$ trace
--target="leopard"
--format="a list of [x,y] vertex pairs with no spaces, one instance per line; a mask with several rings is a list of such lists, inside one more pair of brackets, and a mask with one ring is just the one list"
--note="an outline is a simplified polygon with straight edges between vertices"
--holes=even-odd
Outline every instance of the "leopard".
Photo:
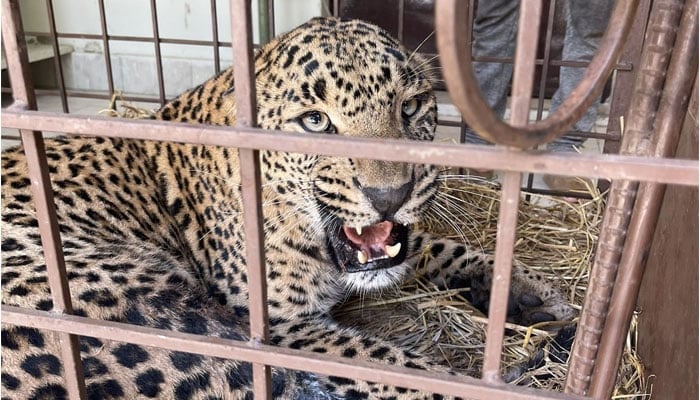
[[[46,139],[44,144],[74,315],[102,320],[241,341],[250,341],[249,294],[239,156],[236,148],[204,144],[70,135]],[[464,243],[422,232],[415,226],[433,206],[438,189],[439,166],[303,153],[259,150],[260,188],[270,345],[320,354],[423,370],[452,373],[447,365],[335,321],[329,311],[351,293],[375,292],[394,287],[417,273],[418,265],[430,280],[443,287],[467,288],[492,282],[493,256]],[[428,59],[407,49],[386,30],[365,21],[318,17],[271,40],[256,52],[254,63],[257,126],[280,135],[301,134],[311,141],[324,135],[416,141],[433,141],[437,122],[436,78],[430,71]],[[77,338],[87,398],[252,399],[253,371],[250,363],[81,335]],[[53,305],[26,159],[21,146],[2,153],[2,304],[51,312]],[[2,324],[2,392],[6,399],[67,398],[60,334],[24,326]],[[452,397],[380,383],[273,367],[270,380],[273,399],[435,399]],[[154,119],[171,123],[235,126],[237,109],[233,69],[229,68],[169,101],[156,112]],[[515,266],[509,298],[509,314],[523,323],[572,319],[576,313],[560,290],[537,273]]]

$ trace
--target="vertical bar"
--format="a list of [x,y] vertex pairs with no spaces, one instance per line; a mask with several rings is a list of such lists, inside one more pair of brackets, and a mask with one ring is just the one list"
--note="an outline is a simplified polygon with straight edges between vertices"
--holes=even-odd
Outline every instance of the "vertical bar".
[[543,112],[545,91],[546,89],[548,70],[551,58],[551,44],[553,33],[553,29],[556,7],[556,0],[550,0],[549,5],[549,13],[547,23],[547,27],[545,39],[545,45],[540,80],[538,95],[538,105],[537,109],[536,120],[541,120]]
[[[474,4],[474,0],[469,0],[468,10],[467,17],[467,27],[468,25],[467,34],[467,43],[473,43],[472,39],[473,33],[473,26],[475,13]],[[473,58],[473,51],[470,53],[472,57],[472,62]]]
[[[628,39],[624,45],[619,60],[620,63],[627,63],[636,67],[626,70],[617,70],[615,76],[608,122],[606,132],[608,135],[620,137],[622,136],[619,117],[625,116],[632,102],[632,94],[634,90],[635,77],[641,56],[647,22],[651,5],[651,0],[641,0],[638,5]],[[603,153],[617,154],[620,149],[620,141],[606,139],[604,144]],[[599,180],[599,186],[603,189],[602,192],[608,188],[607,181],[603,180]]]
[[504,172],[498,222],[497,226],[496,249],[493,271],[493,279],[490,297],[490,302],[482,379],[490,383],[496,383],[501,381],[500,374],[500,366],[502,347],[507,310],[507,306],[511,277],[513,252],[517,222],[518,207],[520,198],[520,186],[522,177],[520,172]]
[[[596,398],[610,397],[614,388],[616,375],[626,335],[639,292],[647,254],[651,245],[665,190],[665,185],[659,184],[641,183],[639,193],[630,222],[629,232],[622,255],[604,331],[601,337],[600,348],[591,381],[590,394]],[[680,133],[697,73],[698,65],[698,0],[687,0],[668,70],[663,93],[654,126],[654,148],[653,155],[659,157],[671,157],[678,145]]]
[[[36,215],[42,243],[53,303],[53,311],[57,313],[72,313],[72,307],[60,237],[43,140],[41,132],[20,130],[23,146],[26,154],[32,193],[36,209]],[[25,42],[18,1],[14,0],[2,0],[2,39],[6,52],[6,60],[15,101],[25,103],[28,108],[36,110],[36,99],[32,82],[30,78],[28,56]],[[77,336],[61,333],[57,333],[61,345],[62,359],[67,389],[70,398],[83,399],[87,398]]]
[[217,9],[217,5],[216,0],[210,0],[211,15],[212,27],[212,36],[214,56],[214,66],[215,74],[219,74],[221,70],[219,46],[218,22]]
[[157,9],[156,0],[151,0],[150,5],[151,9],[152,25],[154,48],[155,48],[156,64],[159,93],[159,97],[161,105],[165,105],[165,96],[164,81],[162,63],[162,57],[161,53],[159,31],[158,26]]
[[58,36],[56,31],[55,16],[53,10],[52,0],[46,0],[46,4],[49,21],[49,26],[52,43],[54,59],[54,64],[56,73],[63,112],[68,114],[69,108],[66,93],[65,84],[62,67],[60,49],[58,41]]
[[[260,163],[258,150],[239,149],[242,198],[244,213],[244,222],[246,255],[248,274],[251,341],[255,344],[268,342],[269,336],[264,248],[264,237],[262,229],[262,213],[260,195]],[[234,80],[236,84],[237,126],[257,126],[256,113],[255,85],[253,67],[251,0],[231,0],[230,5],[231,14],[232,42],[234,57]],[[254,395],[256,399],[271,399],[271,368],[264,364],[253,364],[253,381]]]
[[258,25],[259,41],[261,45],[266,43],[270,40],[269,21],[268,19],[269,15],[269,0],[257,0],[258,8]]
[[397,37],[398,37],[400,43],[404,43],[404,24],[405,4],[405,0],[399,0],[398,9]]
[[276,35],[275,22],[275,4],[274,0],[267,0],[268,2],[268,15],[267,19],[268,21],[269,39],[273,39]]
[[[518,172],[504,172],[497,230],[496,250],[491,291],[484,364],[482,377],[485,381],[495,383],[500,381],[500,363],[511,277],[513,253],[515,239],[522,173]],[[539,21],[542,8],[542,0],[526,0],[521,3],[519,14],[519,25],[516,48],[511,106],[510,123],[514,126],[522,126],[527,124],[533,85],[539,24],[530,24],[530,21]]]
[[[474,0],[469,0],[468,10],[467,15],[467,42],[471,47],[473,31],[474,11]],[[463,117],[460,116],[460,143],[466,143],[467,125]],[[464,175],[466,168],[460,167],[460,173]],[[470,52],[471,56],[469,62],[473,62],[473,52]]]
[[106,18],[104,0],[99,0],[99,7],[101,30],[105,60],[107,74],[108,88],[110,96],[113,96],[114,92],[114,87],[113,74],[111,62],[111,57]]
[[[551,58],[551,43],[553,32],[553,27],[556,8],[556,0],[550,0],[549,5],[549,10],[547,22],[547,27],[545,39],[545,45],[538,92],[538,102],[536,114],[536,120],[541,120],[543,112],[544,102],[548,71]],[[530,172],[527,176],[526,188],[529,192],[533,188],[534,174]],[[530,201],[531,196],[529,194],[525,196],[525,201]]]
[[[612,180],[589,283],[571,355],[565,388],[565,392],[584,395],[588,392],[594,367],[598,356],[601,336],[606,324],[606,319],[617,273],[629,227],[630,217],[637,194],[639,183],[625,180]],[[647,35],[636,74],[635,82],[621,145],[621,154],[649,155],[655,122],[668,65],[682,11],[683,0],[656,0],[653,4],[647,27]]]
[[[519,10],[519,25],[514,63],[513,84],[511,92],[511,116],[510,121],[515,126],[523,126],[527,124],[533,87],[533,81],[535,66],[539,29],[539,24],[542,8],[542,0],[522,0]],[[535,21],[538,23],[531,23]]]
[[338,17],[340,14],[340,3],[339,5],[340,0],[333,0],[333,15],[334,17]]

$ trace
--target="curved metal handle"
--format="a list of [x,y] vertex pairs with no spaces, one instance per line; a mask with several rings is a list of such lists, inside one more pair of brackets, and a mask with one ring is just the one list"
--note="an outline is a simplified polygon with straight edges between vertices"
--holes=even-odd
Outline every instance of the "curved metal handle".
[[582,116],[599,95],[617,60],[631,26],[639,0],[617,0],[600,47],[584,74],[583,79],[556,111],[550,114],[546,119],[522,126],[513,126],[502,121],[491,109],[482,96],[474,74],[471,59],[471,43],[467,42],[469,26],[465,23],[469,2],[462,0],[437,0],[435,9],[437,44],[444,78],[452,100],[460,111],[465,120],[481,137],[492,142],[525,149],[552,141],[561,136]]

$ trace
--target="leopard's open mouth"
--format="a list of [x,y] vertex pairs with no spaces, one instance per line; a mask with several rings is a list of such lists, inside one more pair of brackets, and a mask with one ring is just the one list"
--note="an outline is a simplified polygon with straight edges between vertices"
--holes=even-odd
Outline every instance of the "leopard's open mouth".
[[363,227],[340,226],[337,230],[330,232],[328,236],[329,246],[336,263],[340,270],[347,273],[362,272],[393,267],[402,263],[405,259],[407,254],[409,226],[385,220],[378,223]]

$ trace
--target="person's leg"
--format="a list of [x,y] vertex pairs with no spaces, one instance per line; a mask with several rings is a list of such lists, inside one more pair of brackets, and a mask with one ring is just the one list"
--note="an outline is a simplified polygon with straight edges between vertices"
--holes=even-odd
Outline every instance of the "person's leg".
[[[613,4],[613,0],[565,0],[567,25],[564,40],[563,55],[563,60],[584,61],[590,61],[596,53],[608,23]],[[582,79],[585,69],[577,67],[560,67],[560,86],[553,96],[551,104],[551,110],[555,110],[574,89]],[[573,126],[573,130],[589,132],[595,124],[599,100],[597,100],[587,111],[581,119]],[[556,151],[574,151],[574,146],[580,146],[583,142],[583,138],[563,137],[552,143],[548,144],[548,149]]]
[[[566,22],[567,23],[564,41],[563,60],[590,61],[596,53],[603,35],[607,26],[613,4],[613,0],[567,0],[565,4]],[[552,98],[551,110],[555,110],[574,89],[582,79],[585,69],[574,67],[560,67],[560,85]],[[583,179],[545,174],[542,179],[551,189],[563,191],[588,191],[593,182],[589,179]],[[564,136],[548,144],[547,148],[552,151],[567,152],[574,151],[583,144],[584,138]],[[593,129],[597,116],[598,98],[579,121],[574,124],[573,130],[588,132]]]
[[[514,53],[517,28],[519,1],[509,0],[481,0],[478,5],[474,21],[473,32],[474,41],[473,52],[474,56],[512,57]],[[507,63],[475,62],[474,67],[477,82],[486,101],[498,116],[503,117],[506,108],[507,96],[513,69],[513,64]],[[466,143],[478,143],[482,144],[486,142],[475,134],[472,130],[467,128]]]

